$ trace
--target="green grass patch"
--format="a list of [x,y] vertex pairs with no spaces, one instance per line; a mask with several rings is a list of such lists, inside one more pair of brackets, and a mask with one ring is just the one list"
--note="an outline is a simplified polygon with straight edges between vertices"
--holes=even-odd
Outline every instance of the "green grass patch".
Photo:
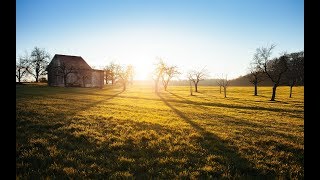
[[281,178],[304,179],[304,87],[293,87],[293,97],[289,98],[289,87],[278,87],[275,102],[270,101],[272,87],[259,87],[259,96],[253,96],[253,87],[229,87],[226,99],[219,92],[219,87],[199,87],[199,92],[189,96],[189,87],[171,86],[165,91],[155,94],[151,86],[133,86],[124,91],[119,87],[107,87],[103,89],[87,88],[65,88],[30,85],[16,85],[16,178],[86,178],[102,179],[109,178],[136,178],[140,179],[159,178],[167,179],[178,178],[189,178],[193,179],[206,178]]

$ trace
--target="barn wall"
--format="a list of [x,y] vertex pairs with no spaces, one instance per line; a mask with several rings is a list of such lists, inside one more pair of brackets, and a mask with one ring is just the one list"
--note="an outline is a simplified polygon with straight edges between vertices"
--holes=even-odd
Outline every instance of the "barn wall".
[[[97,87],[102,88],[104,84],[104,71],[100,70],[81,70],[83,71],[78,71],[78,73],[74,73],[68,74],[67,79],[67,83],[68,85],[84,87]],[[64,80],[62,76],[57,76],[57,71],[54,67],[58,67],[61,63],[59,59],[57,58],[53,58],[49,65],[49,66],[53,67],[51,68],[48,69],[48,85],[51,86],[59,86],[64,87]]]
[[103,71],[97,70],[93,70],[92,73],[92,81],[91,79],[92,86],[90,87],[98,87],[102,88],[103,86],[104,80],[104,76]]
[[63,78],[61,76],[57,76],[57,70],[53,67],[58,67],[56,66],[60,65],[60,61],[56,58],[54,58],[50,63],[51,68],[48,69],[48,85],[51,86],[59,86],[64,87],[64,85]]
[[79,73],[70,73],[69,75],[68,73],[67,80],[67,84],[71,86],[82,86],[81,76],[80,78],[78,74]]

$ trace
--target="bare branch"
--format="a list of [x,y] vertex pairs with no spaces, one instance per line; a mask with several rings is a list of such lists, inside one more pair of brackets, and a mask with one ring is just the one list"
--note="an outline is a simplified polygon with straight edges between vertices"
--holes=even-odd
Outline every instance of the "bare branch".
[[225,76],[223,74],[217,78],[217,83],[220,87],[220,94],[221,92],[221,87],[223,87],[224,91],[224,95],[225,99],[227,97],[226,94],[227,88],[229,85],[230,81],[228,81],[227,77],[227,73]]
[[188,79],[194,83],[195,88],[195,92],[198,92],[198,83],[203,80],[209,77],[209,73],[208,72],[205,68],[205,67],[200,70],[192,70],[187,73],[187,75]]
[[48,64],[49,58],[50,60],[50,55],[43,49],[41,49],[37,47],[35,47],[31,54],[30,58],[28,58],[28,66],[27,70],[29,74],[30,74],[35,78],[36,82],[38,82],[41,75],[45,75],[46,73],[46,68]]

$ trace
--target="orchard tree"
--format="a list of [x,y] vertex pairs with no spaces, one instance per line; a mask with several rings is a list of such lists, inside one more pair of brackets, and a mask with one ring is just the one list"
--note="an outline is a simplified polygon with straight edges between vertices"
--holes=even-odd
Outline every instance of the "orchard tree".
[[302,51],[300,52],[292,53],[287,56],[289,56],[288,63],[288,69],[286,73],[285,72],[285,77],[287,85],[290,87],[290,92],[289,96],[291,99],[292,95],[292,88],[298,83],[303,83],[304,77],[304,52]]
[[163,74],[165,71],[166,65],[162,59],[163,58],[157,57],[157,61],[158,61],[155,65],[155,69],[154,69],[152,78],[153,78],[155,85],[155,93],[158,93],[158,88],[160,79],[163,75]]
[[161,76],[162,81],[164,89],[165,89],[166,92],[167,88],[167,87],[171,79],[175,76],[179,75],[181,73],[178,70],[177,66],[169,66],[165,64],[164,65],[164,70]]
[[192,90],[192,81],[193,83],[192,78],[192,74],[193,73],[189,72],[187,74],[188,81],[189,79],[189,85],[190,93],[191,97],[193,95]]
[[28,61],[29,56],[28,55],[26,51],[26,55],[23,57],[21,56],[19,57],[17,62],[16,63],[16,78],[17,78],[19,83],[21,83],[21,79],[27,74],[28,65],[27,67]]
[[130,65],[126,66],[122,66],[117,64],[115,65],[115,69],[114,73],[116,77],[117,81],[118,82],[122,84],[123,86],[123,91],[125,91],[128,83],[131,77],[133,77],[133,73],[132,66]]
[[39,77],[46,74],[46,68],[50,59],[50,57],[49,53],[44,50],[37,47],[35,47],[31,54],[30,58],[28,58],[28,66],[27,70],[29,74],[30,74],[34,77],[36,82],[39,82]]
[[117,63],[116,65],[116,63],[112,61],[109,65],[105,66],[104,70],[105,72],[105,80],[107,85],[108,83],[108,81],[111,80],[111,83],[113,86],[116,80],[115,72],[118,65]]
[[218,78],[217,82],[220,87],[223,87],[224,92],[224,96],[226,99],[227,95],[227,87],[229,86],[229,82],[227,78],[227,75],[224,76],[222,73],[221,77]]
[[249,73],[247,77],[248,78],[250,83],[254,85],[254,96],[257,96],[258,94],[257,90],[258,84],[264,80],[264,73],[262,69],[258,67],[260,66],[258,65],[255,61],[251,63],[249,69]]
[[[81,73],[77,73],[79,79],[81,80],[83,87],[87,87],[85,85],[85,83],[89,78],[90,80],[90,78],[92,74],[92,70],[88,69],[81,69],[81,71],[80,69]],[[77,69],[74,70],[77,71]]]
[[77,69],[71,64],[67,64],[63,62],[62,63],[55,67],[54,67],[50,65],[49,64],[48,69],[50,69],[55,72],[55,76],[58,76],[63,78],[64,86],[66,87],[68,86],[67,81],[68,78],[67,78],[69,74],[73,73],[77,73]]
[[128,82],[132,85],[133,84],[133,80],[135,73],[134,67],[130,64],[127,66],[127,72],[129,77],[128,78]]
[[278,58],[270,59],[270,57],[275,46],[276,45],[272,45],[269,47],[261,47],[257,49],[256,48],[256,53],[254,55],[254,59],[258,64],[260,69],[264,70],[263,71],[273,83],[271,101],[275,101],[277,87],[279,86],[282,79],[281,79],[283,75],[287,70],[288,69],[287,64],[289,58],[287,54],[282,55]]
[[209,75],[207,74],[209,74],[207,70],[204,68],[200,69],[202,70],[193,70],[188,72],[188,76],[189,78],[193,83],[195,87],[195,92],[198,92],[198,83],[203,80],[207,78]]

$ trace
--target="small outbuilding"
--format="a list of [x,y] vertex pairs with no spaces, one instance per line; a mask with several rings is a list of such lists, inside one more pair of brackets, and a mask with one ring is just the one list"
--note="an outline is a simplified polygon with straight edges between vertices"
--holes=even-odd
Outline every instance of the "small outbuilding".
[[48,83],[49,86],[74,87],[97,87],[102,88],[104,84],[104,74],[103,70],[96,70],[91,68],[81,56],[75,56],[55,54],[55,55],[47,67]]

